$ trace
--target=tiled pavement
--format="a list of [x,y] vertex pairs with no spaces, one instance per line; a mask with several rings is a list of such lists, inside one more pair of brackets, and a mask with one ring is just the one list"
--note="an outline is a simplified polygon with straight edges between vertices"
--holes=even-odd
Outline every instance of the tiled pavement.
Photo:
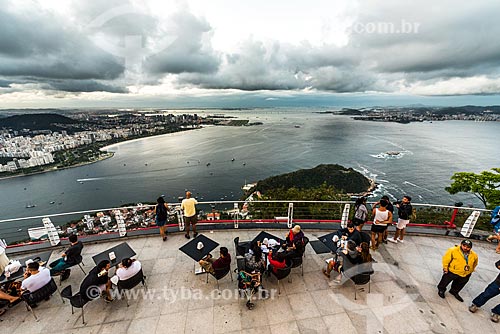
[[[226,277],[220,281],[221,295],[216,289],[216,282],[212,277],[207,285],[204,275],[194,276],[193,261],[177,249],[187,241],[182,234],[174,234],[164,243],[159,237],[146,237],[126,240],[135,251],[147,276],[149,290],[146,299],[140,298],[131,302],[128,308],[124,300],[116,300],[109,304],[100,299],[87,304],[85,308],[86,325],[82,325],[79,309],[72,316],[69,304],[63,304],[57,294],[34,310],[41,319],[37,323],[21,303],[1,317],[0,327],[2,333],[101,333],[240,333],[440,333],[500,333],[500,325],[489,321],[489,309],[495,305],[493,300],[474,315],[466,309],[471,300],[495,278],[498,272],[493,263],[499,258],[491,244],[476,242],[473,248],[479,255],[479,266],[462,292],[465,302],[461,303],[449,295],[443,300],[437,296],[436,285],[441,275],[441,257],[447,248],[459,242],[459,239],[409,236],[404,244],[390,244],[382,246],[373,256],[377,261],[369,295],[366,291],[358,293],[358,300],[354,302],[354,288],[350,281],[340,286],[326,279],[320,270],[329,254],[317,255],[308,244],[302,277],[298,268],[291,271],[292,282],[281,281],[281,294],[275,293],[272,298],[255,301],[256,307],[252,310],[246,309],[244,299],[239,299],[235,291],[237,282]],[[205,234],[234,252],[233,240],[237,235],[242,240],[250,240],[257,234],[256,230],[228,230]],[[92,256],[123,240],[84,246],[84,260],[86,272],[93,266]],[[70,283],[76,291],[84,275],[78,268],[73,268],[71,278],[63,283],[63,287]],[[277,281],[273,278],[266,278],[264,284],[267,289],[277,289]],[[312,241],[325,231],[305,231]],[[277,235],[284,234],[282,230],[272,232]],[[57,258],[58,248],[52,256]]]

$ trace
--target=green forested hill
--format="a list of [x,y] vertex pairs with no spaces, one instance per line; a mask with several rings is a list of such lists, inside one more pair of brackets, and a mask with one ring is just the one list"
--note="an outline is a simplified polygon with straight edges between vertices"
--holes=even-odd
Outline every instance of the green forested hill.
[[290,188],[305,189],[317,188],[324,184],[328,186],[332,186],[340,192],[349,193],[361,193],[367,191],[371,185],[370,180],[360,173],[350,168],[346,168],[340,165],[334,164],[323,164],[311,169],[303,169],[293,172],[271,177],[258,182],[254,190],[257,190],[263,193],[267,191],[282,188],[286,189]]

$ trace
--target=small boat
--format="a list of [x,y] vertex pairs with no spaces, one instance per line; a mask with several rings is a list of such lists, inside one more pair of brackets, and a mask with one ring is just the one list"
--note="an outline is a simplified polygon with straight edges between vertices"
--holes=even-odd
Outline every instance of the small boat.
[[28,204],[24,207],[29,208],[33,208],[37,206],[34,204]]
[[55,204],[55,201],[52,201],[48,204]]
[[231,161],[234,162],[235,160],[235,158],[232,158]]
[[211,165],[211,163],[207,163],[206,165],[207,167]]
[[300,126],[298,125],[293,126],[296,128],[300,128]]
[[145,166],[148,166],[147,162],[146,164],[145,162]]
[[247,164],[245,163],[241,164],[244,166]]
[[78,183],[83,184],[85,182],[80,182]]

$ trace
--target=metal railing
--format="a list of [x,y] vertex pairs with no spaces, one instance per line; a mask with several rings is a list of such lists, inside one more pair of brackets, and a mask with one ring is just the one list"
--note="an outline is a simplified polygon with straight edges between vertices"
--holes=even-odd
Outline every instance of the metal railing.
[[[339,223],[344,224],[353,217],[354,213],[353,201],[319,201],[257,200],[252,202],[238,201],[199,202],[197,206],[198,221],[200,225],[216,224],[225,224],[235,228],[244,228],[247,223],[275,223],[283,227],[291,227],[292,223],[309,224],[326,224]],[[0,220],[0,238],[5,239],[9,245],[25,244],[30,241],[28,233],[31,229],[36,228],[43,233],[42,219],[47,218],[61,230],[51,232],[56,233],[62,238],[66,237],[74,232],[81,236],[104,234],[123,235],[130,231],[151,229],[156,228],[154,213],[154,204],[140,204],[133,206],[77,211]],[[410,226],[416,226],[434,228],[455,229],[457,225],[461,226],[473,211],[482,212],[475,228],[484,229],[490,229],[488,210],[484,209],[420,203],[412,203],[415,210],[411,220]],[[172,229],[184,230],[184,222],[179,203],[169,203],[170,209],[167,225]],[[397,209],[395,209],[394,220],[397,220]]]

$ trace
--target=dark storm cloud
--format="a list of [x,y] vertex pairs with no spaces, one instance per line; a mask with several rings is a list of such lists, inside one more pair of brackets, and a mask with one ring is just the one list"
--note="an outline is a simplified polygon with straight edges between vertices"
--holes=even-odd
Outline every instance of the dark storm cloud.
[[120,77],[124,69],[117,59],[95,46],[82,34],[60,18],[54,15],[35,7],[19,13],[7,7],[0,9],[0,75],[13,78],[30,76],[37,78],[76,79],[114,79]]

